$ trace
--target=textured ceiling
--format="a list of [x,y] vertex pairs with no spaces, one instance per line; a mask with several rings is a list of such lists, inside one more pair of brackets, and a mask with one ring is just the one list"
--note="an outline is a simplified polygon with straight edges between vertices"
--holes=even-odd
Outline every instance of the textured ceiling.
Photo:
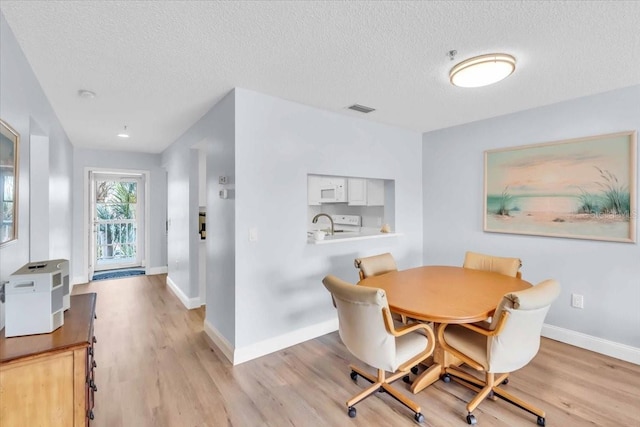
[[[1,1],[0,7],[73,144],[78,147],[149,152],[161,152],[234,87],[241,87],[325,109],[422,132],[446,127],[640,83],[640,2],[604,1],[439,1],[421,2],[383,1],[315,2],[267,1]],[[484,88],[462,89],[448,84],[448,71],[454,64],[446,55],[450,49],[458,50],[458,60],[485,53],[507,52],[517,57],[517,72],[501,83]],[[344,109],[355,102],[378,110],[366,115]],[[77,96],[78,89],[90,89],[98,94],[91,101]],[[115,137],[126,123],[131,133],[129,141]]]

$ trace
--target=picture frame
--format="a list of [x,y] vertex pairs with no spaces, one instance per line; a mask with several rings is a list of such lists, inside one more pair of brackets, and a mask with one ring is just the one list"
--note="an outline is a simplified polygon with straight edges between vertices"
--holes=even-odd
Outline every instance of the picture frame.
[[0,246],[10,243],[18,238],[18,196],[19,142],[20,138],[18,133],[9,125],[4,121],[0,119]]
[[491,232],[636,243],[637,204],[636,198],[637,166],[637,131],[625,131],[616,133],[485,151],[484,180],[484,232]]

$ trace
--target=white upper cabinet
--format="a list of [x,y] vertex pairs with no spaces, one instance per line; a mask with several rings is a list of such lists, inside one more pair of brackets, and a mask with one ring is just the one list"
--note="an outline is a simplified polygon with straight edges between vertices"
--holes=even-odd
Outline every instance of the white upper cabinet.
[[348,178],[348,204],[352,206],[384,206],[384,180],[380,179]]
[[354,206],[366,206],[367,202],[366,183],[367,180],[362,178],[349,178],[347,188],[348,186],[348,204]]
[[322,177],[317,175],[308,175],[308,205],[320,205],[321,193],[321,183]]
[[367,179],[367,206],[385,206],[384,187],[384,180],[380,179]]

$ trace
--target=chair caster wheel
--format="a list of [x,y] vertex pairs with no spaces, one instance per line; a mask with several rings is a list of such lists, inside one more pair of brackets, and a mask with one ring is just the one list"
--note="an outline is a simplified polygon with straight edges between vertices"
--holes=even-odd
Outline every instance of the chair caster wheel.
[[418,368],[419,367],[415,366],[411,368],[411,372],[412,374],[417,375],[418,373]]
[[451,378],[449,374],[445,374],[442,378],[442,379],[445,383],[449,383],[451,382]]
[[503,386],[504,385],[507,385],[509,383],[509,379],[507,377],[506,379],[502,381]]
[[540,417],[537,418],[537,425],[542,426],[544,427],[545,425],[545,419],[546,418],[538,416]]
[[475,416],[471,414],[468,414],[466,418],[467,422],[469,425],[473,425],[477,424],[477,420]]
[[405,383],[409,384],[411,381],[410,382],[410,377],[407,375],[402,378]]
[[382,387],[381,386],[378,390],[379,393],[384,393],[385,391],[386,390]]
[[357,414],[356,410],[357,409],[353,407],[349,407],[348,410],[348,414],[350,418],[355,418]]
[[418,423],[422,423],[426,420],[425,419],[424,415],[420,413],[416,413],[414,417],[415,421],[417,421]]
[[353,381],[357,381],[357,378],[358,376],[357,372],[353,371],[351,371],[350,376]]

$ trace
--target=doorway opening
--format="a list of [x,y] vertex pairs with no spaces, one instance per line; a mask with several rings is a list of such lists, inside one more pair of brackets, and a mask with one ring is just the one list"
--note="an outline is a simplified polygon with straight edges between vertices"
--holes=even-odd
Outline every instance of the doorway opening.
[[89,208],[91,233],[89,237],[90,249],[89,279],[92,278],[95,272],[100,272],[144,267],[145,240],[145,175],[140,173],[105,172],[90,171],[90,204]]

